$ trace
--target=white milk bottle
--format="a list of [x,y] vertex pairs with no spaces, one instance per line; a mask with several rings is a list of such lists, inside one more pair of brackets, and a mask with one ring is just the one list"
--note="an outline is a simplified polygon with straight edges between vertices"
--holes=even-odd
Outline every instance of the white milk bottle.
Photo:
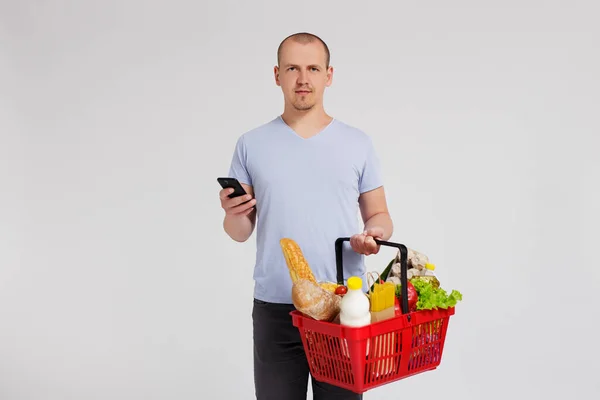
[[348,291],[342,298],[340,306],[340,324],[351,327],[359,327],[371,324],[370,303],[369,299],[362,290],[362,278],[355,276],[353,276],[348,279],[347,284]]

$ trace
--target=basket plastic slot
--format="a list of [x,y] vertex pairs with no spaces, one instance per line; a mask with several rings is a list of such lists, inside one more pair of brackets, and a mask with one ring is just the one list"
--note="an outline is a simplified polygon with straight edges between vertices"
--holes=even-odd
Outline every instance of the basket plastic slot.
[[371,347],[372,350],[368,356],[367,359],[368,366],[365,381],[369,384],[384,380],[391,375],[397,372],[397,364],[396,359],[400,356],[395,350],[400,336],[395,332],[388,333],[376,336],[372,340],[373,344]]
[[347,344],[346,339],[340,338],[334,338],[335,348],[335,355],[337,360],[338,360],[336,364],[338,372],[340,373],[340,381],[350,384],[354,384],[349,355],[347,348]]
[[409,362],[409,371],[413,371],[421,369],[427,369],[439,365],[441,352],[441,342],[442,330],[445,324],[445,320],[441,319],[418,325],[413,328],[413,342],[411,348],[411,358]]
[[314,375],[321,378],[334,379],[352,385],[354,382],[351,369],[349,355],[346,348],[346,355],[342,354],[343,350],[343,342],[345,345],[345,339],[338,338],[333,336],[317,332],[305,331],[306,336],[311,338],[308,350],[311,361],[311,368]]
[[341,357],[339,339],[328,335],[327,338],[327,352],[330,356],[330,361],[331,367],[328,372],[327,376],[334,378],[332,379],[340,380],[344,382],[348,382],[348,372],[347,374],[348,367]]

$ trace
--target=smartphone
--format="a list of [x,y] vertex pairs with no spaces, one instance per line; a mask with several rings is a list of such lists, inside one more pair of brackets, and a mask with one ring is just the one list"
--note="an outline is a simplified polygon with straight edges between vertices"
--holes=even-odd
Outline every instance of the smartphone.
[[222,188],[233,188],[235,191],[228,196],[231,198],[242,196],[247,194],[246,192],[240,183],[236,178],[226,177],[218,177],[217,180]]

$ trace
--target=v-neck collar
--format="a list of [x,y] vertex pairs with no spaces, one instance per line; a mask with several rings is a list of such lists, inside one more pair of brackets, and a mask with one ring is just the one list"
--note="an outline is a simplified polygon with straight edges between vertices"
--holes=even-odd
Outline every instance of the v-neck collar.
[[328,124],[321,130],[315,134],[307,138],[303,137],[300,135],[284,121],[281,115],[280,114],[277,118],[285,127],[288,130],[296,137],[304,141],[308,141],[313,140],[323,135],[326,130],[336,121],[336,117],[333,117],[329,124]]

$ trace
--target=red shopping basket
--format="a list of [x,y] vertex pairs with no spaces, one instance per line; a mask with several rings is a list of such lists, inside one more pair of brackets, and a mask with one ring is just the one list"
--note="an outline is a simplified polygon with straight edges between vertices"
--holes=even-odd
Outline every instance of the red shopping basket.
[[[297,311],[291,312],[293,324],[299,329],[312,376],[316,380],[324,382],[359,393],[430,370],[436,369],[440,364],[450,315],[454,315],[454,308],[433,310],[424,310],[408,313],[407,278],[407,249],[404,245],[385,241],[377,240],[378,244],[399,248],[401,254],[402,314],[392,318],[361,327],[348,327],[335,323],[316,320]],[[338,238],[335,244],[338,283],[343,285],[342,244],[350,238]]]

